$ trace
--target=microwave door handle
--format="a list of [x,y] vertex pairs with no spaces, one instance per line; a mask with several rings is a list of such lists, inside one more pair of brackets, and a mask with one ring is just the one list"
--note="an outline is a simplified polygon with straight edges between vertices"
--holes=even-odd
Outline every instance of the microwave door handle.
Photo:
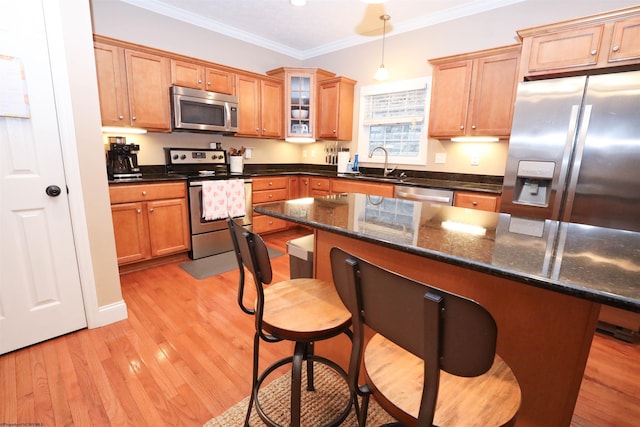
[[225,124],[225,129],[229,131],[231,130],[231,108],[229,103],[227,102],[225,102],[225,113],[226,117]]

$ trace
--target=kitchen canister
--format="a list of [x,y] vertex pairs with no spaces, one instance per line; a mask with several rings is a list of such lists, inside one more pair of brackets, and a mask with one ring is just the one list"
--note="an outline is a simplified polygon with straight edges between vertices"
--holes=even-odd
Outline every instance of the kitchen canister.
[[230,164],[230,172],[233,173],[242,173],[243,171],[243,156],[229,156]]

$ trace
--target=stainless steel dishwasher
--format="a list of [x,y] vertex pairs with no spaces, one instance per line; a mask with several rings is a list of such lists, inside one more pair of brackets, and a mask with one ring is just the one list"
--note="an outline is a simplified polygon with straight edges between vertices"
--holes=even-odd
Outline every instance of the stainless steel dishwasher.
[[450,190],[437,189],[411,186],[395,185],[394,197],[398,199],[404,199],[425,202],[435,204],[439,204],[453,206],[454,191]]

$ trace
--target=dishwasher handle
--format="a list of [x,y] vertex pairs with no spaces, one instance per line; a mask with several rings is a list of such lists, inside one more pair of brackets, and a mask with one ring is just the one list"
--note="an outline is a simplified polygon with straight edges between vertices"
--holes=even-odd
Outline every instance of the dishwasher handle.
[[[438,191],[441,195],[432,194],[428,194],[412,191],[408,191],[396,189],[395,193],[395,197],[398,198],[418,201],[425,202],[432,202],[441,204],[452,205],[453,196],[453,192],[446,192]],[[443,196],[442,193],[448,194]]]

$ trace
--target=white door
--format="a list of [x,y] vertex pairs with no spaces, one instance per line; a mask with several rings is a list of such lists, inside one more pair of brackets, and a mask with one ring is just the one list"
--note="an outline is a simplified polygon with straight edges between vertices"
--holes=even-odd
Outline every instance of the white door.
[[[22,63],[31,118],[0,117],[0,354],[86,327],[86,320],[72,231],[50,67],[42,4],[40,0],[22,0],[3,3],[0,19],[0,63],[0,80],[14,82],[14,65]],[[0,82],[0,108],[5,113],[18,109],[16,104],[7,105],[11,88]],[[55,195],[56,186],[61,190],[59,195]],[[10,63],[10,58],[18,58]]]

